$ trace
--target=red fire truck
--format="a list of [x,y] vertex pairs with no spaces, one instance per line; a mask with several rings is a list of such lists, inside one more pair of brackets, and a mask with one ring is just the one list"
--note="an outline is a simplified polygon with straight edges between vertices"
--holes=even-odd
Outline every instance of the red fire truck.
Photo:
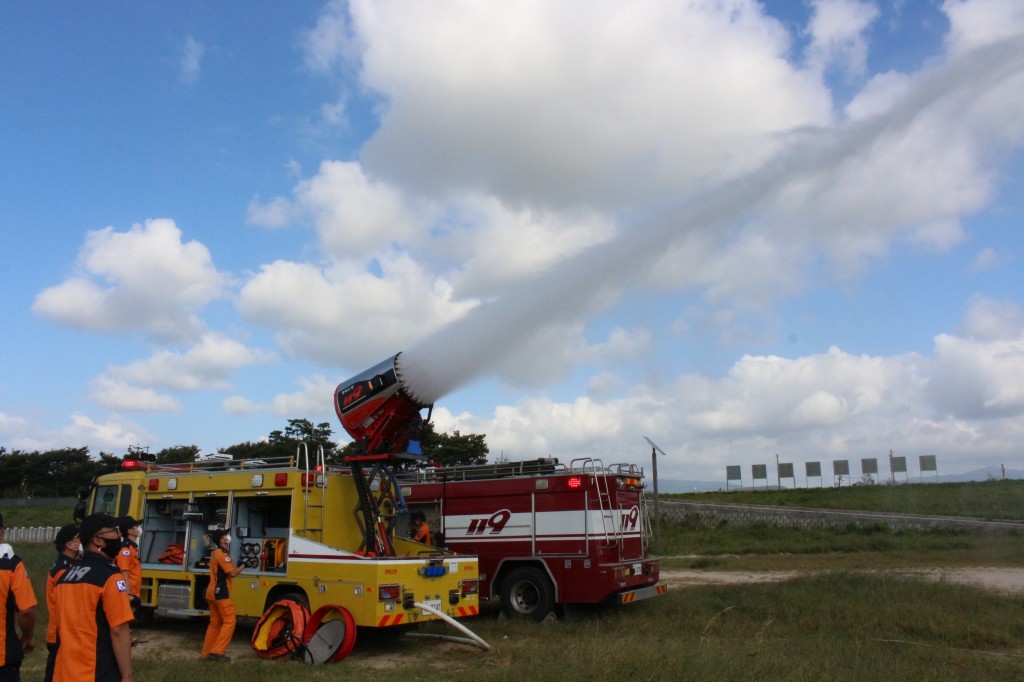
[[618,464],[606,467],[598,459],[575,459],[567,466],[551,458],[532,461],[432,468],[400,476],[401,492],[410,512],[421,511],[439,529],[449,550],[479,556],[480,596],[500,599],[503,614],[511,618],[543,619],[560,606],[603,603],[629,603],[663,594],[668,586],[659,583],[659,561],[647,556],[649,532],[643,494],[643,469],[632,464]]

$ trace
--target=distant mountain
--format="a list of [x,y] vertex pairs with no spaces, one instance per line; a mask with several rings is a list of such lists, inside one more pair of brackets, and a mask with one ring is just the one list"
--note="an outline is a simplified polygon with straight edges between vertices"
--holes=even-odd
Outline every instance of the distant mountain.
[[[952,474],[911,474],[905,477],[897,476],[897,483],[958,482],[982,481],[1005,479],[1024,479],[1024,470],[1006,468],[1005,473],[1000,466],[989,466],[967,472]],[[663,479],[659,478],[658,485],[659,493],[681,493],[726,490],[726,483],[724,479],[720,481]],[[820,486],[814,485],[809,487],[829,487],[834,484],[827,476],[823,476]],[[735,481],[729,484],[729,489],[750,489],[749,485],[739,485]],[[648,479],[646,488],[653,493],[653,483]],[[755,487],[769,487],[762,483]],[[785,487],[790,487],[788,478]],[[881,479],[884,484],[889,479]],[[797,485],[797,488],[809,486]]]
[[[937,480],[944,482],[956,482],[979,481],[1006,479],[1024,479],[1024,470],[1006,469],[1005,473],[1000,466],[990,466],[968,472],[958,474],[938,475]],[[926,483],[929,475],[925,475],[924,479]]]
[[[659,478],[658,485],[659,493],[678,493],[699,492],[716,491],[720,489],[725,489],[725,481],[673,480],[667,480]],[[647,479],[647,490],[653,492],[653,483]]]

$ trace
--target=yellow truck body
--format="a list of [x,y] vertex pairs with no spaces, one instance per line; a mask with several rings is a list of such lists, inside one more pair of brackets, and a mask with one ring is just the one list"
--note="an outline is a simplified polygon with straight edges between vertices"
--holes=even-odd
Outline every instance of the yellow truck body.
[[479,608],[477,557],[453,554],[396,536],[391,539],[395,556],[375,556],[365,550],[366,529],[361,526],[359,494],[351,473],[345,468],[303,467],[299,457],[271,460],[219,460],[160,466],[134,461],[132,469],[98,477],[89,494],[85,511],[134,516],[142,521],[143,532],[139,545],[142,563],[141,606],[157,615],[196,616],[208,614],[205,592],[209,582],[209,531],[218,528],[230,529],[232,561],[247,568],[233,580],[232,595],[239,616],[259,617],[273,603],[285,597],[304,601],[312,612],[327,604],[346,608],[360,627],[385,628],[438,619],[437,615],[414,604],[426,605],[454,618],[478,614]]

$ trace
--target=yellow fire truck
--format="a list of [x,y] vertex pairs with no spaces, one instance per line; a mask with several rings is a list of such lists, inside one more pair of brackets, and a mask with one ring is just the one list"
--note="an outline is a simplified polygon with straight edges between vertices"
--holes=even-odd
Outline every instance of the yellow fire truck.
[[[393,556],[380,556],[365,547],[365,533],[353,519],[353,512],[360,508],[359,494],[350,471],[342,467],[309,466],[301,456],[280,461],[209,459],[191,464],[156,465],[128,457],[121,472],[98,477],[87,497],[84,511],[133,516],[142,521],[143,532],[139,547],[143,571],[141,598],[142,615],[200,616],[209,613],[205,595],[209,581],[210,529],[228,528],[234,538],[231,547],[232,561],[247,568],[234,581],[232,596],[239,616],[259,617],[283,600],[298,601],[314,612],[327,605],[344,608],[355,626],[377,628],[400,626],[441,618],[435,611],[455,618],[479,613],[477,557],[453,555],[395,535],[391,539]],[[382,479],[367,486],[379,493]]]
[[[230,530],[232,561],[247,568],[233,580],[232,597],[239,616],[266,617],[281,603],[300,604],[311,625],[348,624],[332,630],[327,655],[339,661],[354,641],[356,627],[387,628],[443,619],[470,636],[482,649],[488,646],[453,619],[479,613],[478,558],[430,547],[402,537],[398,530],[407,510],[391,466],[397,460],[414,457],[406,437],[392,435],[418,419],[419,407],[391,381],[386,391],[380,382],[390,367],[376,367],[339,386],[335,402],[343,424],[362,446],[359,455],[349,458],[344,466],[326,466],[322,450],[312,455],[301,445],[294,458],[245,460],[211,457],[193,463],[159,465],[129,453],[120,472],[98,477],[80,501],[75,517],[98,512],[141,519],[143,530],[139,548],[142,562],[141,614],[192,616],[208,614],[205,592],[209,582],[210,531],[218,528]],[[259,654],[258,628],[252,643]],[[350,396],[344,406],[338,395]]]

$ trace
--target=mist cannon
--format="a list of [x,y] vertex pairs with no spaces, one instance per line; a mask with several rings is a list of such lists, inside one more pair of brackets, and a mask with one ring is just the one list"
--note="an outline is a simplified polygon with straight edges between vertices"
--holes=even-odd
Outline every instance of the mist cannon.
[[420,412],[424,408],[430,409],[433,405],[422,402],[402,379],[400,352],[338,385],[334,395],[335,410],[344,429],[359,445],[361,455],[395,455],[420,454],[409,450],[418,450],[418,445],[410,446],[410,441],[418,442],[418,434],[425,421]]

